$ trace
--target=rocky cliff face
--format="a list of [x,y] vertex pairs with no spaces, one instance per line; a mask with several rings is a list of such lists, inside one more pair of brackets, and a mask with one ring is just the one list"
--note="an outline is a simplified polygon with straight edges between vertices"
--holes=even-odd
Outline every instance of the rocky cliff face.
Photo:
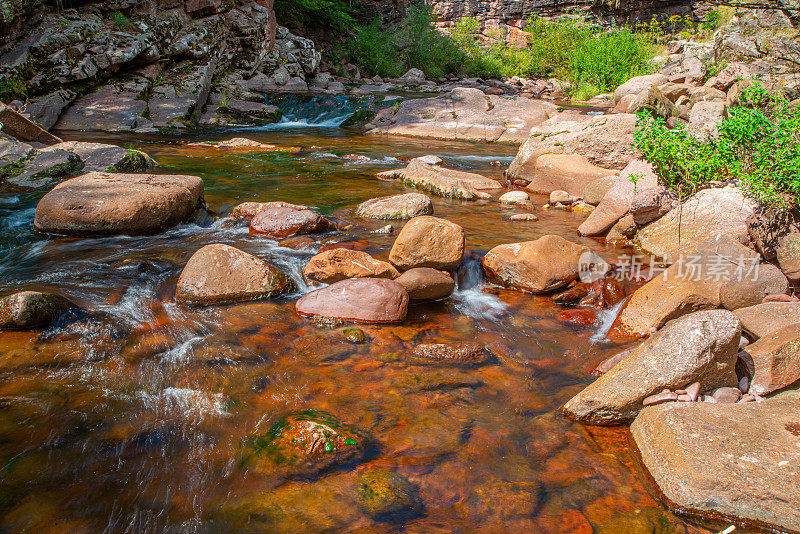
[[518,28],[524,26],[524,22],[529,16],[551,17],[570,12],[580,12],[599,19],[621,23],[634,23],[638,21],[649,21],[653,15],[664,18],[674,15],[685,15],[692,11],[695,0],[428,0],[431,5],[441,27],[449,27],[464,16],[476,18],[482,22],[485,28]]

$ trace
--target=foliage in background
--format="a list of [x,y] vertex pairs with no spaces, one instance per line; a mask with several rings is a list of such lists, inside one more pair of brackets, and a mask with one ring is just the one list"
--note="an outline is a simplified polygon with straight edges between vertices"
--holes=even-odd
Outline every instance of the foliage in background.
[[351,0],[275,0],[274,9],[278,19],[278,23],[285,26],[296,26],[296,25],[321,28],[328,28],[342,31],[350,27],[355,23],[353,17],[355,6]]
[[668,129],[663,120],[640,114],[635,135],[635,143],[646,159],[652,163],[657,174],[668,187],[682,196],[687,196],[715,181],[737,180],[744,191],[762,205],[782,209],[790,209],[800,204],[800,109],[791,105],[783,94],[770,94],[759,83],[743,91],[743,106],[730,109],[728,117],[720,124],[718,137],[699,141],[682,128]]

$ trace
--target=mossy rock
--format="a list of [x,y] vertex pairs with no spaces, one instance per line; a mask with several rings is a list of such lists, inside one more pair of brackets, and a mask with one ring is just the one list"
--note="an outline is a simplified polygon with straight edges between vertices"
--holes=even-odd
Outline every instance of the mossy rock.
[[156,162],[148,155],[141,151],[133,149],[127,149],[128,154],[113,166],[113,171],[120,172],[136,172],[145,170],[156,165]]
[[359,476],[356,483],[357,501],[360,507],[367,515],[379,520],[406,519],[419,515],[423,507],[418,487],[400,474],[384,470],[374,470],[363,473]]
[[646,507],[626,513],[615,516],[595,530],[599,534],[686,534],[686,528],[678,518],[669,512],[657,507]]
[[364,331],[359,328],[355,327],[345,328],[342,332],[345,338],[352,343],[363,343],[369,340]]
[[358,110],[341,124],[340,127],[350,129],[364,129],[366,125],[376,117],[377,113],[376,111],[369,109],[362,109]]
[[353,426],[342,423],[334,416],[324,411],[307,410],[292,412],[281,418],[265,433],[245,439],[240,467],[251,472],[269,475],[284,474],[290,476],[312,476],[332,466],[362,459],[365,453],[367,438],[362,431]]

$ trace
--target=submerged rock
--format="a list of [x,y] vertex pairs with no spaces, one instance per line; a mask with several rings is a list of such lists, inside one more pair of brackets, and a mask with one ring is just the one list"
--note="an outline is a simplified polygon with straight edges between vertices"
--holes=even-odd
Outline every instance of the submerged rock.
[[455,287],[455,282],[452,276],[447,272],[425,267],[413,268],[406,271],[395,280],[407,290],[411,301],[435,300],[447,297],[452,293]]
[[64,312],[76,307],[72,302],[62,296],[49,293],[44,293],[33,291],[23,291],[0,298],[0,330],[7,329],[30,329],[48,326],[57,320]]
[[473,200],[481,198],[490,198],[486,190],[502,189],[502,185],[497,181],[478,174],[444,168],[437,163],[429,163],[423,158],[415,158],[409,162],[408,166],[402,169],[395,169],[378,173],[378,178],[390,180],[395,179],[419,189],[433,193],[440,196],[464,200]]
[[412,353],[411,362],[428,365],[436,365],[458,367],[475,367],[490,362],[494,357],[484,346],[477,343],[436,343],[416,345]]
[[296,310],[299,315],[311,317],[321,315],[361,323],[390,323],[402,321],[406,316],[408,305],[408,295],[402,285],[392,280],[372,278],[355,278],[341,281],[320,289],[310,292],[297,301]]
[[310,259],[303,272],[306,279],[322,283],[329,284],[351,278],[383,278],[394,279],[399,276],[399,272],[388,262],[377,260],[365,252],[340,248],[336,248],[321,252]]
[[363,432],[353,426],[342,423],[334,416],[324,411],[307,410],[289,413],[277,421],[268,432],[248,438],[243,445],[240,467],[254,473],[265,475],[312,476],[332,466],[357,460],[364,456],[367,439]]
[[728,386],[736,386],[738,381],[735,369],[741,332],[740,322],[732,312],[721,310],[713,310],[694,313],[673,321],[639,345],[612,368],[566,403],[562,410],[570,417],[589,424],[609,425],[620,424],[632,420],[642,408],[644,399],[665,389],[678,389],[699,381],[702,391]]
[[793,399],[772,399],[765,402],[729,404],[697,403],[672,403],[645,408],[635,420],[630,429],[644,464],[668,501],[690,513],[720,515],[756,523],[763,527],[784,531],[800,531],[800,486],[791,482],[800,479],[800,450],[798,446],[800,401]]
[[418,267],[425,267],[449,271],[454,270],[460,265],[464,255],[465,235],[462,227],[447,220],[430,216],[420,216],[412,219],[406,223],[396,239],[390,252],[389,261],[400,270],[406,270]]
[[93,172],[63,182],[45,195],[36,207],[34,229],[40,232],[71,235],[88,234],[118,234],[141,235],[158,233],[188,218],[203,201],[203,182],[199,177],[180,175],[117,174]]
[[250,224],[250,234],[255,235],[263,235],[268,237],[280,239],[301,234],[321,233],[329,229],[332,224],[326,218],[312,211],[308,207],[282,203],[269,203],[269,206],[262,205],[252,217]]
[[419,494],[418,487],[400,474],[384,470],[372,470],[361,474],[356,481],[356,499],[358,504],[365,513],[377,520],[399,518],[407,519],[421,512],[423,506]]
[[187,263],[178,279],[175,296],[176,301],[197,304],[210,304],[224,302],[246,301],[267,298],[288,292],[295,286],[290,278],[278,268],[250,254],[224,244],[211,244],[203,247],[193,254]]
[[363,218],[392,220],[397,219],[408,219],[423,215],[433,215],[433,204],[428,196],[420,193],[408,193],[403,194],[370,199],[360,204],[356,210],[356,215]]
[[575,244],[559,236],[547,235],[533,241],[500,245],[490,250],[483,259],[482,264],[484,271],[491,282],[533,293],[544,293],[556,290],[567,285],[579,277],[579,263],[582,255],[590,249],[586,247]]

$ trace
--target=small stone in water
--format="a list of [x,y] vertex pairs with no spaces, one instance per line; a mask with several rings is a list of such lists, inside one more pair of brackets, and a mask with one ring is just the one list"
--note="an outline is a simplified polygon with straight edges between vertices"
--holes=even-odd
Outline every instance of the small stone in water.
[[419,496],[418,487],[402,475],[390,471],[380,470],[374,470],[361,474],[357,480],[357,501],[360,507],[371,517],[382,520],[391,519],[407,519],[416,515],[422,510],[422,502]]
[[367,341],[368,339],[365,333],[359,328],[354,327],[352,328],[346,328],[342,331],[346,339],[353,343],[362,343]]
[[529,213],[523,213],[519,214],[515,214],[510,217],[510,221],[538,221],[538,217],[536,215]]
[[341,318],[330,317],[322,315],[315,315],[312,319],[312,323],[319,328],[337,328],[345,323]]
[[648,406],[661,404],[667,402],[672,402],[678,400],[678,395],[668,390],[664,390],[663,392],[645,398],[643,402],[643,406]]
[[370,232],[372,234],[390,234],[394,232],[394,227],[390,224]]

